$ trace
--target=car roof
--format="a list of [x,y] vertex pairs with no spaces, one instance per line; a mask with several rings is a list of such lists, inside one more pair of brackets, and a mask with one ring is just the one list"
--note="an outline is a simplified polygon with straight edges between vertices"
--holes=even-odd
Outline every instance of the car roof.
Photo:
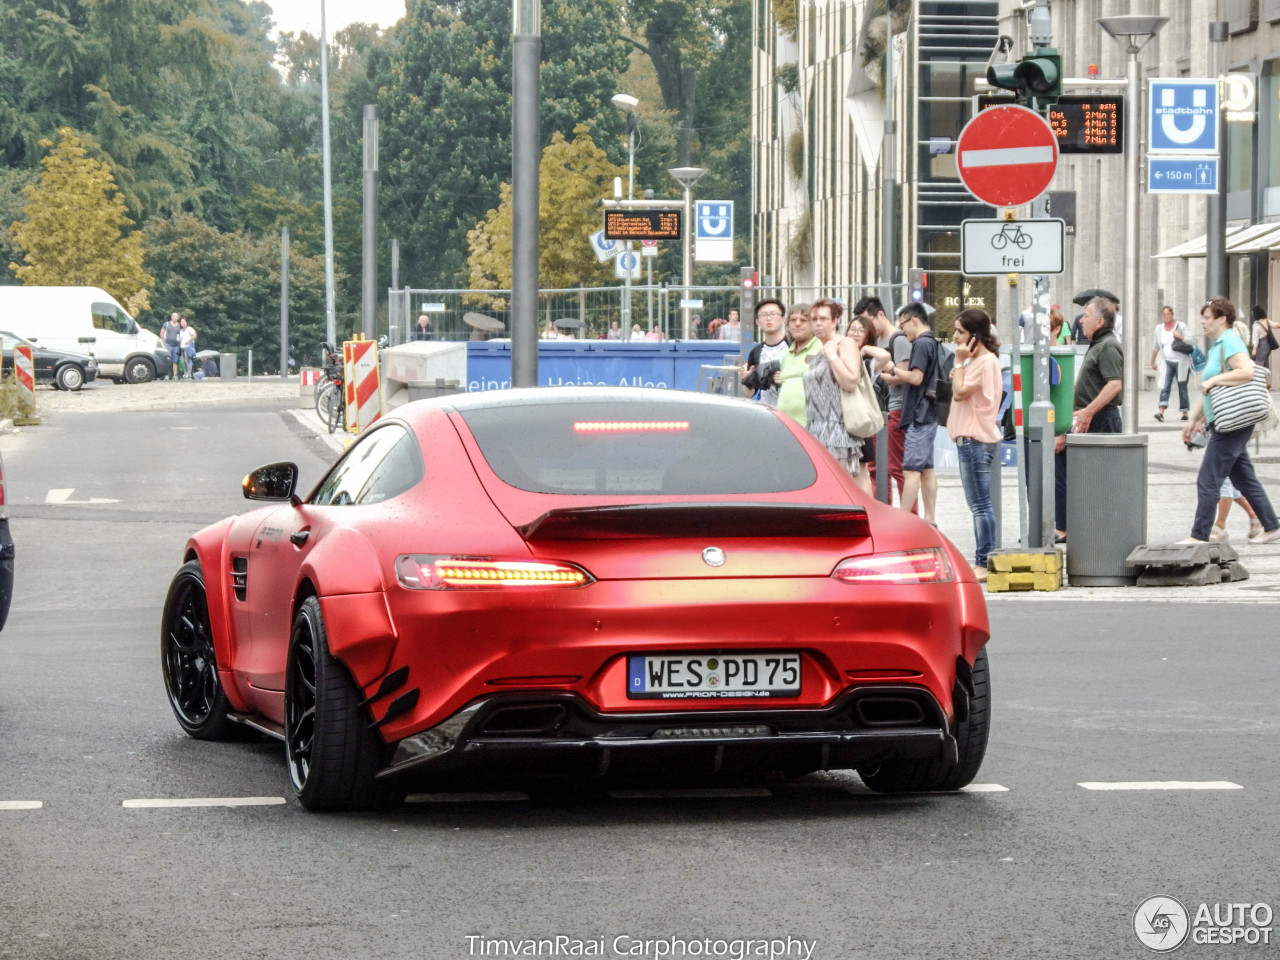
[[461,412],[532,403],[545,404],[586,404],[647,402],[670,404],[674,406],[728,406],[761,409],[760,405],[748,400],[687,391],[657,388],[583,386],[579,387],[546,387],[501,389],[454,395],[417,402],[443,407]]

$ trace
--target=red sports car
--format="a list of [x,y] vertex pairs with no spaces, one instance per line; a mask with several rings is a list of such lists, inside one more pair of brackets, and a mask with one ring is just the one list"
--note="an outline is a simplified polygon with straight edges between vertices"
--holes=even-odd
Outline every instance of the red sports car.
[[291,782],[301,804],[312,810],[354,809],[396,802],[410,781],[477,766],[500,771],[597,776],[657,768],[696,771],[854,769],[878,791],[950,790],[971,782],[985,754],[990,706],[986,602],[962,555],[930,525],[865,497],[820,445],[788,418],[753,402],[660,390],[548,388],[489,392],[411,403],[364,433],[304,500],[295,495],[297,467],[283,462],[256,469],[243,482],[246,498],[278,502],[209,526],[189,539],[165,605],[161,644],[164,681],[177,720],[191,736],[217,740],[242,723],[283,740]]

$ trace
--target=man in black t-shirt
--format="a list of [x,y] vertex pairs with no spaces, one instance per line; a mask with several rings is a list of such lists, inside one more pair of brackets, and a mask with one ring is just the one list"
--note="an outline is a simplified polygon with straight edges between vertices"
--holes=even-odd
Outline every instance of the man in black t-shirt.
[[905,439],[903,462],[904,485],[901,503],[902,509],[911,510],[919,494],[922,501],[921,515],[927,522],[934,523],[937,489],[937,480],[934,468],[933,448],[937,425],[935,409],[931,396],[937,376],[939,359],[939,345],[933,334],[930,320],[924,305],[913,303],[903,308],[899,315],[899,327],[911,343],[911,354],[908,361],[896,365],[895,372],[904,385],[901,418]]

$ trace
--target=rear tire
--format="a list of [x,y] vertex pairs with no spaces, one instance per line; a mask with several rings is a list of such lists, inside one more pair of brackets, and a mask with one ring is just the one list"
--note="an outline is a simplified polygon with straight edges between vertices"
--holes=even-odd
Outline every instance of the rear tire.
[[331,656],[318,600],[311,596],[304,601],[294,621],[287,664],[285,697],[286,759],[293,789],[300,804],[312,812],[381,808],[398,803],[402,796],[394,788],[374,778],[385,762],[387,747],[370,725],[367,713],[361,706],[362,694],[341,663]]
[[193,560],[183,565],[173,579],[166,600],[162,622],[161,654],[163,675],[170,705],[179,723],[190,736],[204,740],[220,740],[228,738],[236,725],[229,719],[230,705],[221,685],[209,618],[205,585],[200,564]]
[[85,380],[84,374],[80,367],[73,363],[68,363],[57,369],[55,376],[55,383],[59,389],[70,391],[79,391],[83,385]]
[[973,692],[967,719],[956,724],[958,760],[953,764],[931,759],[892,760],[884,762],[873,768],[858,768],[859,776],[871,790],[884,793],[951,791],[968,785],[976,775],[983,761],[988,740],[991,701],[989,673],[986,650],[982,649],[976,658],[972,670]]
[[129,383],[133,384],[150,382],[156,375],[156,368],[150,359],[139,357],[127,359],[125,367],[125,380]]

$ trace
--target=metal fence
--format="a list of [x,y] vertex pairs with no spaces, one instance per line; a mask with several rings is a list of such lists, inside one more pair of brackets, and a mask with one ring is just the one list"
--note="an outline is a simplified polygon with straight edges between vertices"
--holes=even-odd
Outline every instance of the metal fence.
[[[623,317],[624,286],[539,290],[540,333],[550,335],[555,320],[574,319],[585,325],[575,335],[581,339],[604,339],[612,322],[618,322],[627,340],[637,326],[642,333],[657,329],[666,338],[679,338],[682,330],[682,299],[701,303],[693,308],[692,335],[704,339],[712,321],[739,307],[741,292],[738,286],[631,285],[631,315],[629,324]],[[510,335],[510,290],[400,288],[388,290],[387,335],[392,345],[408,340],[419,314],[427,313],[437,340],[485,339]],[[884,286],[871,284],[792,287],[759,286],[756,297],[775,297],[787,304],[808,303],[824,296],[845,304],[849,310],[862,296],[883,295]],[[478,313],[501,322],[505,333],[484,333],[463,320],[466,313]],[[904,288],[898,284],[891,289],[898,304]]]

